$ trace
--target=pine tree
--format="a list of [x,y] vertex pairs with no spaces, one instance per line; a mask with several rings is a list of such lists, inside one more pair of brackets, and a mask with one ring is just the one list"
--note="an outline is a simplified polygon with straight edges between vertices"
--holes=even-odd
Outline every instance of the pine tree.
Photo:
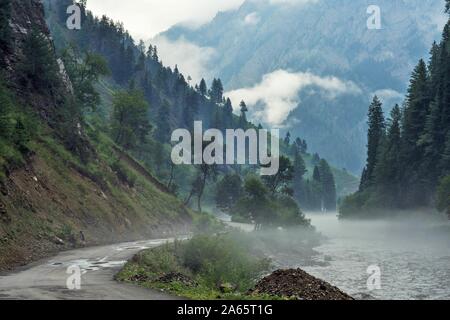
[[153,46],[150,44],[148,48],[147,53],[146,52],[147,59],[152,59],[153,55]]
[[23,81],[26,82],[31,83],[33,87],[44,92],[49,92],[54,88],[59,85],[60,82],[58,76],[59,67],[56,62],[55,56],[50,42],[45,35],[41,33],[38,29],[34,28],[29,34],[26,39],[23,48],[24,58],[19,67],[21,73],[24,77]]
[[432,190],[438,181],[440,174],[440,168],[434,164],[441,162],[440,159],[443,148],[443,133],[440,127],[441,111],[441,105],[438,99],[431,103],[429,113],[426,120],[424,132],[417,143],[419,147],[424,150],[423,158],[421,165],[420,172],[425,173],[424,177],[429,190]]
[[233,128],[233,108],[231,100],[228,97],[227,99],[224,106],[224,124],[226,129],[230,129]]
[[297,182],[298,181],[302,180],[304,176],[307,172],[306,166],[303,158],[299,152],[297,152],[294,157],[294,178]]
[[210,97],[212,102],[215,103],[222,103],[224,90],[222,83],[220,79],[214,79],[212,83],[212,86],[210,92]]
[[401,143],[401,122],[402,114],[399,106],[397,104],[391,112],[386,138],[381,148],[380,156],[375,171],[375,182],[377,187],[377,191],[380,195],[379,202],[383,205],[393,208],[394,207],[398,207],[400,196],[400,181],[399,179],[402,165],[400,161]]
[[408,91],[407,99],[407,103],[405,111],[404,128],[405,145],[407,154],[406,155],[410,161],[416,161],[420,160],[420,151],[415,148],[420,137],[424,132],[426,120],[429,109],[430,101],[429,82],[427,66],[423,60],[420,60],[418,65],[413,72]]
[[154,46],[153,49],[152,57],[153,61],[157,62],[158,64],[159,62],[158,50],[156,46]]
[[320,183],[321,181],[321,176],[320,171],[318,166],[317,165],[314,167],[313,176],[313,181],[318,182]]
[[450,62],[450,19],[445,27],[443,35],[442,46],[440,69],[441,75],[439,84],[439,88],[436,101],[440,103],[441,117],[439,126],[441,133],[441,138],[442,146],[445,142],[444,141],[447,136],[450,132]]
[[224,129],[223,116],[222,109],[218,107],[214,113],[214,115],[212,123],[212,128],[222,130]]
[[447,137],[444,152],[441,160],[440,167],[442,176],[445,176],[450,175],[450,132]]
[[314,153],[313,156],[312,161],[312,165],[315,166],[319,164],[321,159],[319,154],[318,153]]
[[241,113],[239,121],[239,128],[244,129],[246,129],[248,124],[247,117],[246,115],[248,111],[248,109],[245,102],[243,101],[241,101],[240,106],[240,111]]
[[199,86],[199,92],[203,97],[206,96],[208,90],[207,88],[206,81],[203,79],[202,79]]
[[169,120],[170,114],[170,107],[169,103],[166,99],[159,108],[156,121],[157,125],[155,136],[158,142],[163,143],[169,142],[171,133],[170,132],[170,124]]
[[336,186],[334,176],[329,165],[326,160],[322,159],[319,166],[319,170],[322,193],[323,207],[326,211],[332,211],[336,210],[337,199],[336,190]]
[[291,139],[291,133],[289,132],[288,131],[284,140],[284,143],[288,146],[290,145]]
[[10,27],[9,23],[11,16],[11,0],[2,0],[0,3],[0,50],[4,49],[9,46],[10,38]]
[[305,191],[304,177],[307,172],[306,166],[303,158],[298,150],[296,151],[294,158],[294,170],[293,187],[294,195],[297,200],[301,204],[303,204],[305,197]]
[[427,67],[424,61],[420,60],[413,73],[411,79],[406,102],[406,106],[404,114],[401,160],[404,164],[403,168],[404,175],[402,179],[403,183],[409,186],[408,191],[404,196],[404,201],[413,205],[426,205],[429,197],[429,192],[426,187],[425,181],[429,173],[427,169],[423,170],[424,156],[425,152],[424,145],[419,142],[425,133],[426,121],[429,113],[431,98],[430,100],[429,80]]
[[361,181],[361,191],[365,189],[371,185],[373,178],[374,172],[377,162],[379,150],[382,141],[385,134],[385,121],[383,113],[382,104],[376,95],[372,103],[369,108],[368,121],[368,152],[367,163],[365,169],[365,173]]
[[432,98],[436,97],[437,92],[438,88],[438,83],[440,79],[441,65],[441,46],[434,42],[430,51],[430,58],[428,66],[430,81],[429,79],[430,87],[430,97]]

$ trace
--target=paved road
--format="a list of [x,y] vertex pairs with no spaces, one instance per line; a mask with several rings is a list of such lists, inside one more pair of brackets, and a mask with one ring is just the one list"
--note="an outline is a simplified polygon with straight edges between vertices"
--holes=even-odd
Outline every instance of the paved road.
[[[163,240],[153,240],[81,249],[63,252],[53,258],[41,260],[15,272],[0,276],[0,299],[45,300],[146,300],[172,300],[177,298],[158,291],[151,290],[131,285],[119,283],[114,280],[114,276],[132,256],[143,249],[157,247],[173,239],[165,239]],[[76,274],[77,270],[81,271],[81,283],[80,290],[69,290],[67,286],[68,277]],[[67,272],[70,266],[75,267],[75,273],[69,274]]]

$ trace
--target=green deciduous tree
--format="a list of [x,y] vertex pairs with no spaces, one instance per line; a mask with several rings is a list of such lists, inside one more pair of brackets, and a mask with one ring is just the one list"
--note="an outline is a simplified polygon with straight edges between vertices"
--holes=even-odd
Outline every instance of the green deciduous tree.
[[237,174],[226,174],[217,184],[216,190],[216,194],[215,198],[217,207],[225,211],[226,212],[230,212],[237,202],[243,193],[243,183],[241,177]]
[[94,86],[102,76],[106,76],[110,74],[110,71],[108,67],[107,62],[103,56],[93,53],[87,52],[82,60],[78,59],[73,49],[67,49],[63,54],[63,59],[66,70],[69,76],[75,92],[76,97],[80,105],[86,110],[95,110],[100,103],[100,97]]
[[138,90],[133,89],[126,91],[119,91],[114,94],[113,99],[112,133],[116,143],[118,144],[127,150],[132,150],[145,141],[151,129],[151,126],[148,119],[148,104],[145,100],[143,93]]
[[290,159],[285,156],[281,156],[279,160],[279,168],[278,172],[274,175],[268,176],[264,176],[263,179],[268,189],[273,195],[278,192],[282,192],[287,190],[291,182],[294,177],[294,168]]

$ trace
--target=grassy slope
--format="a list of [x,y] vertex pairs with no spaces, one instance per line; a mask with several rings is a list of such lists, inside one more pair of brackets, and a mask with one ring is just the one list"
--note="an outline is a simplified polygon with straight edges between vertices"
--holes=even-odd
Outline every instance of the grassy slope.
[[[0,202],[4,205],[6,212],[0,221],[0,269],[28,262],[59,250],[80,246],[161,236],[181,230],[190,224],[191,216],[178,199],[171,195],[162,191],[145,176],[135,170],[129,161],[122,160],[121,165],[137,178],[133,188],[121,181],[108,163],[109,159],[117,157],[106,138],[98,147],[100,151],[96,161],[83,166],[56,141],[49,137],[33,143],[35,154],[24,168],[13,171],[0,192]],[[85,234],[86,244],[81,241],[80,230]]]

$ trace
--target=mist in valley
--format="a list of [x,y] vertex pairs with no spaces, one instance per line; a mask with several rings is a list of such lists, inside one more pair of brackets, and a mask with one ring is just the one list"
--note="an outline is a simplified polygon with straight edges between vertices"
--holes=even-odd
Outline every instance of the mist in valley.
[[[402,218],[371,221],[340,221],[335,213],[311,213],[307,215],[320,236],[310,233],[306,236],[299,236],[303,231],[278,231],[271,236],[278,237],[272,241],[281,246],[272,258],[285,268],[298,267],[317,277],[333,284],[358,299],[450,299],[450,293],[450,222],[441,216],[430,216],[424,217],[419,211],[414,218]],[[373,274],[373,268],[380,270],[380,288],[372,290],[367,282]],[[311,252],[306,244],[312,245]]]

